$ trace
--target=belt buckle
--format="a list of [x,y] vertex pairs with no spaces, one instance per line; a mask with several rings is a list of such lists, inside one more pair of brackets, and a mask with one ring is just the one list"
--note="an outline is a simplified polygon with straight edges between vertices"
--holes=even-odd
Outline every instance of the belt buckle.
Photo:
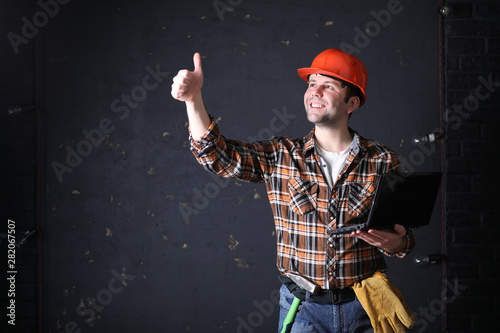
[[337,304],[339,300],[339,298],[338,291],[336,290],[332,292],[333,296],[333,304]]

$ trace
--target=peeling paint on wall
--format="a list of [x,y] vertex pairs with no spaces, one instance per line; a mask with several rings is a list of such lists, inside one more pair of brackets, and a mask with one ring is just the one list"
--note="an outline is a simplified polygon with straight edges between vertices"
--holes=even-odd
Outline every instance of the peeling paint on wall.
[[170,132],[166,131],[162,133],[163,134],[159,136],[155,136],[155,140],[157,141],[164,142],[169,141],[172,136]]
[[123,286],[127,287],[128,286],[128,282],[127,281],[129,278],[126,272],[126,269],[124,268],[122,268],[122,273],[121,271],[120,275],[122,279],[121,282]]
[[112,141],[111,142],[111,138],[110,134],[105,134],[104,137],[103,141],[105,146],[110,150],[115,151],[113,152],[118,152],[122,155],[124,155],[126,154],[124,149],[122,145],[120,143],[116,143]]
[[252,16],[249,14],[248,14],[242,19],[246,22],[255,21],[259,22],[263,20],[262,19],[257,17]]
[[401,49],[397,49],[396,52],[399,58],[399,62],[401,67],[404,68],[408,67],[407,65],[407,61],[403,54],[402,50]]
[[244,259],[240,258],[235,258],[233,259],[236,263],[236,266],[241,269],[248,269],[249,267],[249,265]]
[[173,199],[174,201],[176,197],[175,194],[167,194],[166,193],[165,198],[172,201]]
[[228,247],[230,251],[231,251],[235,250],[238,245],[239,245],[239,241],[235,239],[233,235],[230,235],[229,238],[229,243]]
[[67,288],[63,289],[62,293],[63,293],[64,296],[67,296],[71,294],[72,296],[75,292],[77,287],[73,286],[69,289]]

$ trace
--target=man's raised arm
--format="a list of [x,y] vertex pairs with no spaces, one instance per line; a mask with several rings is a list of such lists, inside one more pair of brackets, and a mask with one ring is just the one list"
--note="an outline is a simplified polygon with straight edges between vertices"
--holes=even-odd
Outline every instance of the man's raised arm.
[[201,89],[203,85],[203,74],[201,62],[201,57],[199,53],[195,53],[193,57],[194,67],[194,71],[190,71],[186,69],[180,70],[177,75],[173,78],[173,82],[171,92],[173,98],[185,102],[186,106],[191,134],[194,140],[198,140],[204,135],[208,128],[211,121],[204,104],[201,92]]

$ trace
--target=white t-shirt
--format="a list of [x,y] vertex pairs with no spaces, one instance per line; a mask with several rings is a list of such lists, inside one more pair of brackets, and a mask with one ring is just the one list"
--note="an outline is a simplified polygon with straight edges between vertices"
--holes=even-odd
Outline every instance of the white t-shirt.
[[320,165],[327,182],[330,187],[333,187],[333,185],[336,181],[340,173],[343,168],[347,158],[351,150],[358,148],[357,143],[357,136],[355,133],[353,140],[349,146],[345,150],[338,152],[331,152],[327,151],[322,148],[316,143],[316,152],[320,158]]

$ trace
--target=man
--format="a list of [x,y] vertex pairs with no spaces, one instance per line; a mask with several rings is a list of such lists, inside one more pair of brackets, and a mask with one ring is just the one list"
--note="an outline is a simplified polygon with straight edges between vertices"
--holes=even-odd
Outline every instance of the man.
[[[300,139],[281,137],[253,143],[244,143],[227,139],[221,135],[218,127],[206,110],[202,97],[203,74],[200,54],[194,54],[194,71],[181,70],[173,80],[172,97],[185,102],[189,120],[191,149],[201,165],[207,170],[223,176],[254,182],[265,182],[274,216],[277,238],[277,266],[282,276],[280,330],[291,302],[297,295],[302,301],[291,332],[352,332],[371,331],[377,318],[369,318],[356,296],[352,287],[387,269],[382,254],[403,257],[414,247],[413,234],[400,225],[395,225],[393,230],[379,230],[357,231],[347,235],[331,235],[328,231],[347,225],[366,221],[377,181],[382,173],[399,171],[399,163],[395,153],[385,146],[362,137],[347,126],[351,114],[366,101],[367,70],[359,59],[340,50],[329,49],[320,53],[314,60],[310,68],[300,68],[297,74],[308,83],[304,98],[307,119],[315,126],[308,135]],[[320,289],[317,293],[306,292],[295,284],[294,276],[302,277]]]

